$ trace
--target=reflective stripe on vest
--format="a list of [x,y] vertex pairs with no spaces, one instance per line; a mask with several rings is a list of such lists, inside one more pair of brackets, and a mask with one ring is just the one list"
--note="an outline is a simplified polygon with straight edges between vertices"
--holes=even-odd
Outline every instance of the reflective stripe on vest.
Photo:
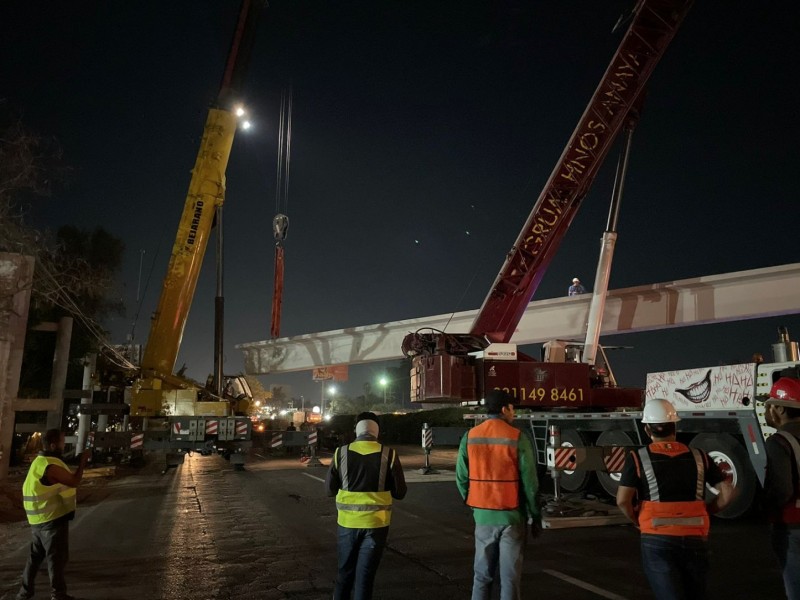
[[[392,501],[391,492],[386,489],[386,483],[389,470],[394,461],[393,451],[387,447],[380,445],[380,464],[375,489],[371,491],[350,491],[351,484],[349,472],[352,460],[348,460],[349,444],[338,449],[336,457],[339,469],[341,487],[336,497],[336,505],[338,512],[338,524],[344,527],[359,529],[387,527],[391,522]],[[377,452],[372,452],[360,456],[369,457]],[[353,451],[354,456],[360,454]]]
[[520,431],[500,418],[492,418],[469,431],[467,438],[467,454],[469,469],[469,488],[466,502],[469,507],[493,510],[514,510],[520,507],[520,479],[518,463],[518,448]]
[[60,458],[42,456],[38,456],[32,463],[23,485],[23,504],[28,522],[32,525],[43,524],[55,520],[76,510],[76,489],[71,487],[60,484],[46,486],[40,482],[48,466],[53,465],[69,470],[66,464]]
[[661,502],[657,479],[649,451],[646,447],[637,450],[641,462],[643,479],[647,484],[651,500],[642,502],[639,519],[641,533],[676,536],[707,536],[710,524],[706,505],[704,501],[705,467],[702,455],[698,449],[690,449],[696,465],[697,474],[694,500],[681,502]]
[[[787,503],[782,507],[780,515],[780,522],[787,524],[800,524],[800,489],[795,487],[793,495]],[[800,486],[800,443],[795,436],[785,431],[777,431],[776,434],[782,436],[789,444],[794,458],[795,466],[795,475],[798,482],[798,486]]]

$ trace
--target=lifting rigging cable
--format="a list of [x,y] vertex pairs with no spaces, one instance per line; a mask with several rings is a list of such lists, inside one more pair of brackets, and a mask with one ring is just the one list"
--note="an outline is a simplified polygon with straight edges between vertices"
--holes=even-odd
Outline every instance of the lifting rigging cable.
[[278,338],[280,334],[281,309],[284,277],[284,242],[288,228],[289,220],[285,213],[288,209],[289,182],[291,146],[292,98],[292,90],[290,86],[288,93],[284,90],[281,95],[280,118],[279,123],[277,168],[275,189],[276,193],[276,214],[273,220],[273,233],[275,240],[274,281],[270,332],[271,338]]

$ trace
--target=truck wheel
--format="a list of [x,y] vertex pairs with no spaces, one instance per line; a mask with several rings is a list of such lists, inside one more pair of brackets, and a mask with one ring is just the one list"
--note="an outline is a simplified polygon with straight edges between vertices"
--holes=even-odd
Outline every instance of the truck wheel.
[[[756,490],[756,474],[749,460],[747,452],[732,435],[724,433],[718,434],[699,434],[691,441],[690,446],[705,451],[709,456],[726,475],[737,490],[737,495],[728,506],[716,515],[722,518],[734,519],[744,515],[752,505]],[[710,500],[714,495],[706,489],[706,501]]]
[[[636,444],[629,434],[623,431],[617,430],[608,430],[601,433],[598,438],[596,444],[598,446],[635,446]],[[616,495],[621,477],[621,472],[610,473],[599,471],[597,473],[598,480],[603,489],[613,498],[617,496]]]
[[[561,489],[567,492],[578,492],[584,490],[589,483],[592,473],[584,470],[580,470],[568,471],[561,471],[560,482]],[[581,448],[589,445],[587,441],[578,431],[564,428],[561,432],[561,447],[570,447]]]

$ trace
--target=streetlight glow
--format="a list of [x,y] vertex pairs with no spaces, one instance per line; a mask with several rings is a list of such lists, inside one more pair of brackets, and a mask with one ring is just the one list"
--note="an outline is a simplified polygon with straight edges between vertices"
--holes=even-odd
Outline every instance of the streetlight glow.
[[387,402],[387,390],[388,380],[386,376],[382,376],[379,381],[379,384],[382,386],[383,390],[383,396],[384,406]]
[[242,106],[238,106],[235,110],[235,113],[237,117],[241,117],[245,115],[245,110]]
[[331,395],[335,395],[337,392],[337,388],[335,385],[331,385],[329,388],[329,392]]
[[250,121],[246,120],[242,122],[242,126],[241,124],[243,130],[249,130],[251,127],[252,126]]

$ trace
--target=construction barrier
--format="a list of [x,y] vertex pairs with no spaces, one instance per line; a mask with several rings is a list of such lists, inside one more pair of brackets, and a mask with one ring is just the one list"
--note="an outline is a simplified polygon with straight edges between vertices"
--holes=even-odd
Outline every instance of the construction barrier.
[[433,432],[431,428],[427,427],[426,423],[422,430],[422,446],[428,453],[433,445]]
[[130,446],[131,450],[139,450],[143,449],[144,441],[144,433],[134,433],[131,437],[131,441]]
[[430,454],[434,446],[459,446],[462,438],[469,430],[468,428],[458,427],[430,427],[428,423],[424,423],[421,434],[421,445],[425,453],[425,461],[424,466],[418,471],[424,475],[437,473],[437,471],[431,467],[430,460]]
[[310,455],[306,461],[306,467],[313,467],[324,466],[319,460],[316,454],[316,450],[318,438],[318,432],[315,430],[313,430],[308,433],[308,444],[310,451]]

